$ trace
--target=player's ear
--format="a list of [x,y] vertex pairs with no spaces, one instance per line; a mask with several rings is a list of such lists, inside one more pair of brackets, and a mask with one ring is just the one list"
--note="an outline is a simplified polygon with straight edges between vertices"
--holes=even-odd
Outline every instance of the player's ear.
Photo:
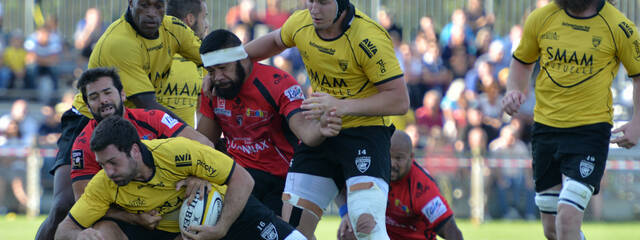
[[129,155],[135,159],[139,159],[141,156],[140,148],[139,144],[134,142],[130,151]]
[[126,94],[124,90],[121,90],[120,94],[121,96],[121,100],[124,102],[126,99]]
[[185,20],[184,18],[186,24],[191,28],[195,22],[196,18],[197,17],[193,15],[195,14],[189,13],[188,13],[185,18]]

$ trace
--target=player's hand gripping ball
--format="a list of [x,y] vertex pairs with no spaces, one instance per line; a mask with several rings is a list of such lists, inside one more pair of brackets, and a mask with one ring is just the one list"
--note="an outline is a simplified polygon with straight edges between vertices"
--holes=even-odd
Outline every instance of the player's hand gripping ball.
[[182,205],[179,216],[179,226],[182,231],[188,232],[189,226],[194,225],[214,226],[216,223],[222,211],[223,201],[222,195],[217,191],[212,191],[204,196],[202,200],[199,198],[200,192],[198,191],[195,198],[191,202],[185,201]]

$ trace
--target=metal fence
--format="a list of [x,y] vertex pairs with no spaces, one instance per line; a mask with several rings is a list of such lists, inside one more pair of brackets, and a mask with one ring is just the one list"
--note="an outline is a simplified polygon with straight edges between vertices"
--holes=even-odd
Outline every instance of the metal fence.
[[[450,21],[451,12],[458,8],[464,8],[468,0],[350,0],[354,5],[374,19],[378,10],[384,7],[391,13],[396,23],[403,27],[404,39],[412,39],[418,29],[419,19],[423,16],[432,17],[438,30]],[[86,9],[96,6],[101,12],[106,25],[121,16],[127,6],[127,0],[41,0],[41,9],[44,17],[55,15],[59,21],[59,30],[67,40],[71,39],[77,22],[84,17]],[[494,13],[496,17],[494,28],[496,33],[502,35],[509,31],[511,26],[522,23],[524,16],[534,8],[537,0],[487,0],[483,2],[487,13]],[[4,18],[4,31],[9,32],[16,29],[22,29],[26,34],[33,32],[35,24],[34,17],[40,17],[35,10],[34,0],[0,0],[3,6]],[[230,8],[238,4],[239,0],[205,0],[208,4],[210,20],[213,29],[225,27],[225,15]],[[637,23],[640,18],[640,6],[638,0],[618,0],[616,6],[624,12],[632,21]],[[281,7],[285,10],[292,10],[304,7],[304,0],[281,0]],[[265,11],[267,0],[255,0],[256,11]]]

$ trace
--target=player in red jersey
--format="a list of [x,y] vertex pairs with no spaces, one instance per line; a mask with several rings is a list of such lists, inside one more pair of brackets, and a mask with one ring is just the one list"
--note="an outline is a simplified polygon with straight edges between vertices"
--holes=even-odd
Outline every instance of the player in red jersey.
[[[405,240],[417,240],[422,239],[435,240],[437,235],[445,239],[463,239],[462,235],[455,222],[453,212],[446,201],[441,195],[435,182],[428,172],[418,165],[413,159],[411,139],[405,132],[397,130],[392,136],[390,152],[391,158],[391,181],[386,212],[386,228],[390,239]],[[355,239],[352,228],[344,216],[338,232],[338,239]],[[346,210],[341,209],[341,215]]]
[[210,79],[215,87],[215,96],[210,98],[202,94],[200,111],[203,116],[198,122],[198,130],[213,141],[217,140],[223,132],[226,139],[228,154],[251,174],[256,183],[252,194],[279,215],[283,204],[281,199],[287,172],[293,157],[294,147],[298,142],[298,137],[309,144],[320,143],[325,136],[337,135],[340,128],[340,118],[335,117],[335,129],[321,128],[314,122],[303,118],[300,107],[304,98],[302,89],[295,79],[286,72],[271,66],[263,65],[248,59],[239,39],[231,32],[220,29],[212,32],[204,39],[200,50],[205,68],[210,72]]
[[[82,195],[87,184],[96,173],[102,168],[96,161],[95,153],[90,150],[90,140],[94,129],[101,120],[112,115],[119,115],[130,121],[135,126],[140,137],[147,140],[159,138],[166,138],[180,136],[192,139],[213,147],[212,143],[204,136],[197,132],[191,127],[160,110],[131,109],[124,107],[125,94],[118,74],[115,69],[107,68],[94,68],[83,73],[78,83],[78,88],[94,119],[90,120],[76,139],[72,147],[71,162],[71,178],[74,195],[76,200]],[[159,221],[159,217],[154,214],[128,214],[123,211],[112,211],[107,216],[140,225],[151,227]],[[206,186],[211,187],[207,182],[191,177],[185,182],[188,187],[186,192],[190,197],[196,189],[202,189]]]

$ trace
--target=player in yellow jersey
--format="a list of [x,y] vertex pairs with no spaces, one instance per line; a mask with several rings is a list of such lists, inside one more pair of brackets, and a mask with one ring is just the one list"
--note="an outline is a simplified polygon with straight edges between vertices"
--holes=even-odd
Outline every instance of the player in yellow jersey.
[[622,136],[610,141],[628,149],[636,144],[640,135],[640,48],[640,39],[636,26],[611,4],[604,0],[557,0],[536,10],[526,20],[523,37],[513,56],[507,88],[507,92],[502,100],[504,111],[510,114],[516,113],[525,99],[529,79],[536,61],[540,60],[540,72],[535,83],[536,105],[534,109],[534,123],[532,135],[533,168],[536,193],[535,201],[540,210],[545,237],[549,239],[585,239],[580,229],[584,212],[592,195],[598,193],[605,168],[611,134],[613,110],[611,84],[622,62],[634,84],[634,112],[631,121],[613,132],[623,132]]
[[[223,206],[216,226],[204,229],[200,226],[189,226],[197,234],[182,232],[189,239],[289,239],[298,240],[305,239],[302,234],[280,219],[257,200],[249,195],[254,183],[248,172],[224,154],[197,142],[181,137],[158,140],[141,140],[133,124],[124,118],[114,115],[102,120],[95,129],[90,142],[91,150],[96,153],[96,160],[103,168],[91,180],[87,186],[84,193],[75,204],[56,232],[56,239],[176,239],[180,233],[178,219],[180,208],[184,200],[184,190],[176,186],[189,175],[208,180],[223,196]],[[117,220],[103,218],[112,204],[130,213],[156,211],[162,218],[154,229],[148,229]]]
[[[385,227],[385,214],[390,170],[389,147],[393,129],[387,115],[404,115],[408,108],[408,97],[402,71],[395,56],[389,35],[380,25],[358,10],[347,0],[307,0],[307,9],[295,12],[281,28],[249,43],[245,47],[250,59],[261,59],[270,57],[290,47],[297,47],[303,58],[314,93],[302,105],[305,117],[313,119],[332,109],[342,118],[343,128],[338,136],[326,139],[321,145],[314,147],[301,144],[297,147],[292,164],[288,172],[283,197],[284,202],[282,216],[311,239],[324,210],[342,187],[347,188],[349,216],[359,239],[388,239]],[[208,86],[203,87],[209,92]]]
[[[168,78],[155,85],[156,89],[157,101],[172,111],[189,125],[195,127],[195,118],[204,72],[203,68],[177,53],[173,58],[172,68]],[[198,38],[203,39],[206,35],[208,31],[209,25],[207,18],[208,14],[206,1],[200,0],[169,0],[167,8],[167,15],[175,17],[179,19],[193,30]]]
[[[131,108],[137,108],[158,109],[170,114],[175,118],[179,118],[166,108],[156,102],[154,86],[168,77],[173,56],[178,53],[197,64],[202,64],[198,53],[200,41],[190,28],[175,17],[165,16],[165,6],[166,0],[128,0],[128,8],[121,18],[113,22],[98,41],[90,57],[88,68],[103,67],[115,67],[119,72],[127,99],[125,106]],[[50,214],[40,227],[36,239],[52,239],[57,225],[66,215],[74,200],[70,180],[70,149],[76,137],[92,116],[79,93],[74,100],[73,108],[65,113],[62,118],[62,134],[58,142],[58,152],[55,163],[50,172],[54,177],[54,198]]]

